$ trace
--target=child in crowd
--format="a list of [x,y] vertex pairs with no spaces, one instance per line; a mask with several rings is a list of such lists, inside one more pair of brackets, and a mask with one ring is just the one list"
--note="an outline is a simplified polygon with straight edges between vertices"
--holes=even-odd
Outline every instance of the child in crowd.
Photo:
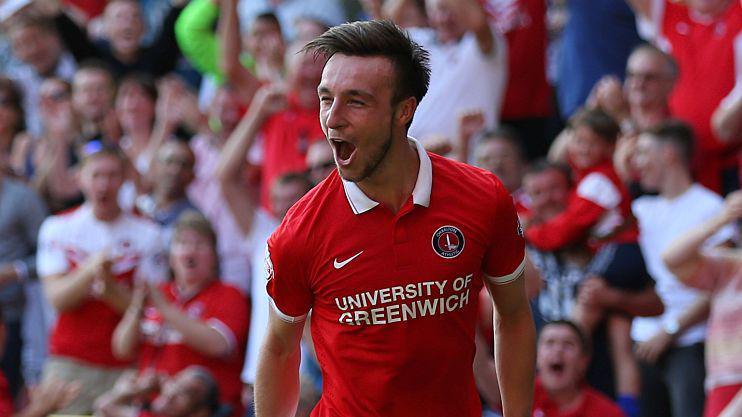
[[615,372],[617,397],[622,409],[630,417],[637,416],[640,378],[638,367],[633,355],[630,336],[631,318],[623,309],[614,290],[639,291],[651,284],[637,241],[638,228],[631,214],[629,193],[615,172],[612,162],[613,151],[620,129],[615,121],[600,109],[586,109],[573,116],[570,128],[557,143],[573,171],[576,186],[564,212],[546,222],[528,226],[526,237],[530,244],[542,251],[557,251],[577,242],[586,240],[595,253],[586,278],[581,285],[572,318],[588,333],[592,333],[605,319],[608,326],[611,352]]

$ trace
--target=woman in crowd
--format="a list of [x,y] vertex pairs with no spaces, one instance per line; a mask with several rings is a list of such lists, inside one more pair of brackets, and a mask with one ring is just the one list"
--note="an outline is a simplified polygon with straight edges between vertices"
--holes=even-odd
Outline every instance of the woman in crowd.
[[241,391],[240,373],[249,319],[248,303],[238,290],[219,281],[216,247],[216,235],[207,219],[195,211],[188,211],[181,215],[175,226],[169,257],[174,279],[159,287],[139,285],[135,288],[131,303],[113,335],[113,354],[122,359],[137,359],[140,371],[151,369],[170,376],[191,365],[199,365],[208,369],[219,382],[222,401],[232,405],[234,416],[241,415],[240,395]]

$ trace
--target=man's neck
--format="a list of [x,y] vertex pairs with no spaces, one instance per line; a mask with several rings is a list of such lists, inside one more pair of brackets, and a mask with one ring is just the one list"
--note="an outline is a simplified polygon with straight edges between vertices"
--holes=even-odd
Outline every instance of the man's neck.
[[691,176],[687,169],[683,169],[678,167],[670,168],[665,171],[662,186],[661,184],[660,195],[665,198],[671,200],[683,194],[690,188],[693,183],[692,177]]
[[161,191],[155,190],[153,193],[153,197],[155,204],[155,208],[158,210],[162,210],[166,209],[170,207],[174,204],[180,201],[185,197],[185,193],[170,193],[166,191]]
[[414,145],[405,138],[403,140],[399,138],[394,139],[386,157],[372,176],[358,183],[359,188],[370,198],[386,206],[395,213],[399,211],[412,194],[416,183],[420,165],[420,158]]
[[99,220],[103,222],[111,222],[117,219],[121,215],[122,211],[118,205],[112,207],[99,207],[93,206],[92,208],[94,216]]
[[631,117],[634,121],[640,130],[644,130],[656,125],[660,122],[668,118],[669,114],[669,110],[665,102],[664,104],[651,104],[637,108],[632,108]]

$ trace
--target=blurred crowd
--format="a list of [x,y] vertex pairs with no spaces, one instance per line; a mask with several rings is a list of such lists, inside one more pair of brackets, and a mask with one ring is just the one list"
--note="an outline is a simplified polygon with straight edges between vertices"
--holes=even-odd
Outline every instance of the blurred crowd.
[[[392,19],[430,53],[432,73],[428,94],[419,104],[409,132],[429,150],[495,173],[513,196],[528,245],[526,282],[539,335],[533,417],[742,417],[742,254],[737,248],[742,205],[740,159],[742,147],[742,1],[725,0],[6,0],[0,3],[0,330],[0,416],[43,416],[51,413],[108,416],[209,417],[254,415],[253,385],[270,307],[263,276],[265,243],[291,206],[335,169],[333,151],[320,128],[317,89],[325,60],[301,48],[333,25],[361,19]],[[474,375],[486,416],[499,416],[501,403],[493,356],[493,315],[486,291],[481,296]],[[307,329],[302,346],[301,398],[296,416],[307,416],[322,393],[322,373]]]

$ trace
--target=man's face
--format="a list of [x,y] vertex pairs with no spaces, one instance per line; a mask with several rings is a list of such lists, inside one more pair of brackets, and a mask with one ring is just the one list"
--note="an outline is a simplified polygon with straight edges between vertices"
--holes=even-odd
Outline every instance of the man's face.
[[225,87],[220,87],[214,97],[210,111],[210,117],[218,120],[222,128],[222,132],[227,135],[231,133],[240,121],[240,101],[238,95],[231,88]]
[[153,169],[155,175],[153,183],[157,189],[165,190],[165,194],[172,198],[178,198],[186,195],[186,189],[194,177],[194,156],[187,144],[175,141],[169,141],[162,146],[158,152]]
[[84,195],[86,200],[94,206],[108,211],[117,206],[118,192],[124,180],[124,175],[122,162],[114,156],[110,155],[100,155],[91,157],[83,165],[80,175],[80,187]]
[[[267,19],[262,19],[258,18],[253,21],[245,38],[246,49],[256,58],[265,58],[273,56],[273,54],[279,54],[279,56],[283,54],[285,47],[280,27],[274,21]],[[276,48],[280,49],[277,51],[273,50]]]
[[324,60],[318,57],[316,60],[312,53],[304,52],[300,52],[295,54],[290,53],[287,59],[287,78],[291,91],[297,94],[313,98],[316,93],[318,85],[322,78],[324,64]]
[[335,54],[326,64],[318,90],[320,99],[320,118],[321,126],[333,150],[333,154],[340,176],[349,181],[360,182],[372,175],[382,164],[392,143],[393,130],[401,128],[394,122],[396,107],[391,104],[395,75],[392,64],[388,59],[381,57],[360,57]]
[[482,142],[476,149],[475,154],[476,166],[491,172],[499,177],[509,192],[513,192],[520,188],[523,170],[523,165],[518,150],[513,147],[507,140],[502,140],[495,138]]
[[309,147],[306,156],[306,163],[312,183],[316,185],[323,180],[335,169],[335,165],[333,155],[333,151],[326,141],[315,141]]
[[128,82],[119,86],[115,101],[116,115],[125,133],[135,129],[150,128],[155,115],[155,103],[152,98],[141,85],[134,82]]
[[460,18],[457,14],[457,8],[454,2],[462,0],[426,0],[425,4],[429,22],[431,26],[436,32],[440,42],[444,43],[458,40],[466,33],[460,22]]
[[650,134],[645,133],[640,135],[637,142],[636,151],[632,162],[639,173],[641,186],[647,190],[658,191],[663,179],[666,166],[662,151],[664,146],[666,146],[654,139]]
[[217,261],[216,249],[209,237],[195,230],[189,229],[185,229],[175,234],[171,243],[170,254],[170,262],[175,278],[177,284],[189,287],[199,287],[214,278],[216,269]]
[[56,34],[36,26],[25,25],[14,27],[9,31],[9,37],[13,53],[18,59],[34,68],[37,73],[44,75],[51,75],[55,68],[61,54],[62,49],[60,40]]
[[276,182],[272,188],[270,197],[274,216],[279,219],[283,219],[287,212],[306,192],[304,184],[297,182],[280,183]]
[[637,106],[641,108],[647,106],[666,106],[668,102],[674,83],[668,64],[663,57],[649,50],[638,50],[629,57],[627,64],[625,85],[624,87],[629,104],[633,107]]
[[528,174],[523,178],[523,187],[531,202],[531,209],[535,217],[545,221],[550,219],[564,211],[568,202],[569,194],[569,185],[564,173],[556,169],[548,169],[541,172]]
[[119,0],[110,3],[105,9],[104,20],[108,38],[114,51],[123,54],[130,54],[134,53],[139,49],[141,38],[144,32],[144,23],[140,7],[136,1],[124,0]]
[[169,417],[188,417],[202,415],[206,415],[203,402],[206,394],[206,388],[200,380],[191,372],[186,369],[177,374],[165,383],[160,395],[154,400],[152,406],[154,412],[158,415]]
[[85,121],[97,122],[103,119],[110,110],[113,102],[113,88],[112,81],[109,74],[104,71],[96,69],[81,69],[75,74],[73,82],[73,105],[78,115]]
[[579,338],[571,327],[561,324],[553,324],[544,326],[538,339],[537,356],[537,371],[545,390],[552,392],[562,392],[566,390],[577,389],[583,378],[589,362],[589,356],[583,351]]

